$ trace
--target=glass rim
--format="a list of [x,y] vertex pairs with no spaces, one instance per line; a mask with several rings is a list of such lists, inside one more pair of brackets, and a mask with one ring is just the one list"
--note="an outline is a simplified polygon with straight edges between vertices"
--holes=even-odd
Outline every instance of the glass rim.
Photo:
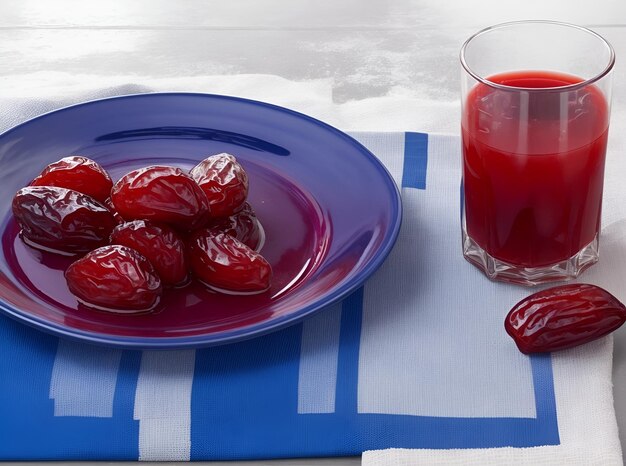
[[[468,74],[478,81],[493,88],[510,91],[517,90],[531,92],[541,92],[570,91],[580,89],[600,80],[609,74],[613,69],[615,62],[615,53],[613,47],[606,39],[596,32],[586,27],[564,22],[548,20],[521,20],[501,23],[485,28],[471,35],[463,44],[460,51],[460,61],[463,68]],[[473,71],[465,59],[466,50],[469,44],[476,38],[491,31],[502,28],[519,25],[523,24],[544,24],[567,27],[580,30],[597,38],[609,51],[609,58],[608,63],[602,71],[594,76],[581,82],[562,86],[543,88],[533,88],[513,86],[506,85],[493,82]]]

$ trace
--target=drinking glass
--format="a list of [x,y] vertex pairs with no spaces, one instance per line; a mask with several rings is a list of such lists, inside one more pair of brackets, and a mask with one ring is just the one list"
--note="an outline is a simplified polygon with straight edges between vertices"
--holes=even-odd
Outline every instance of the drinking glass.
[[463,214],[462,219],[463,253],[465,258],[482,270],[491,279],[531,285],[574,278],[598,260],[598,252],[605,157],[610,113],[612,71],[615,59],[611,45],[594,31],[574,25],[549,21],[521,21],[497,25],[483,30],[468,39],[461,49],[462,89]]

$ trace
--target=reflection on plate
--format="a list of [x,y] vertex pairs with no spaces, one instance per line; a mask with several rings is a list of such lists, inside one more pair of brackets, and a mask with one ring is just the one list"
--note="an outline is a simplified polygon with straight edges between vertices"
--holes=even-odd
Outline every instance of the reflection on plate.
[[[343,297],[362,284],[383,261],[396,240],[401,218],[400,196],[391,177],[375,157],[353,139],[326,124],[290,110],[250,100],[202,94],[172,93],[127,96],[84,103],[43,115],[0,135],[0,216],[4,219],[0,263],[0,311],[45,331],[93,342],[132,348],[169,348],[196,347],[227,343],[266,333],[296,322]],[[115,180],[132,169],[152,164],[166,164],[188,169],[207,156],[225,151],[236,156],[250,176],[249,200],[265,229],[266,240],[262,253],[273,267],[274,276],[270,292],[252,296],[233,296],[214,293],[198,283],[165,294],[155,313],[139,316],[119,315],[91,310],[78,303],[65,284],[63,272],[72,259],[35,250],[23,244],[11,215],[10,202],[16,190],[28,183],[45,165],[66,155],[86,155],[103,165]]]

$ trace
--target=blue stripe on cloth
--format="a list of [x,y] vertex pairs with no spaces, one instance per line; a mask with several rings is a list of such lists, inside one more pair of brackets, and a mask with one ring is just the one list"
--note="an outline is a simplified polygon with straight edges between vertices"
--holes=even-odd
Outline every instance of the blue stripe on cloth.
[[132,419],[134,391],[138,369],[138,359],[134,362],[132,353],[125,353],[122,357],[118,373],[118,381],[114,397],[113,418],[79,417],[54,417],[54,402],[48,398],[49,388],[58,339],[54,337],[0,316],[0,373],[3,377],[0,381],[0,460],[74,460],[95,459],[128,460],[136,459],[138,455],[138,425]]
[[363,288],[362,286],[343,301],[342,310],[340,349],[338,365],[337,398],[336,412],[340,414],[347,413],[356,417],[358,402],[358,377],[359,351],[363,306]]
[[[366,445],[365,449],[381,449],[393,447],[404,448],[481,448],[510,446],[517,447],[526,447],[544,445],[556,445],[560,443],[558,428],[552,370],[550,355],[535,355],[531,357],[537,418],[464,418],[368,414],[355,414],[356,407],[355,386],[357,375],[354,370],[358,363],[358,352],[363,300],[362,288],[344,301],[344,320],[342,321],[343,351],[349,354],[340,354],[340,364],[339,373],[343,376],[338,383],[338,412],[344,411],[353,414],[357,432],[363,436],[358,440]],[[389,432],[393,432],[394,441],[389,441]],[[335,426],[328,426],[330,434]],[[339,400],[343,400],[343,410],[340,406]],[[342,367],[347,373],[342,374]],[[450,435],[441,435],[446,432]]]
[[301,324],[276,333],[223,348],[211,348],[198,351],[192,396],[191,459],[240,459],[359,454],[366,448],[365,439],[354,428],[358,422],[357,412],[358,348],[362,307],[362,288],[343,302],[341,325],[335,414],[298,414],[297,386],[299,371]]
[[530,356],[533,375],[533,382],[535,394],[536,408],[538,423],[537,429],[541,431],[547,445],[556,445],[560,444],[560,440],[558,427],[556,401],[555,396],[551,354],[538,354]]
[[197,350],[194,382],[192,389],[191,460],[208,459],[262,458],[311,455],[320,449],[315,446],[323,432],[302,428],[309,425],[305,420],[327,415],[297,415],[298,379],[302,325],[295,325],[284,330],[251,340],[222,347]]
[[401,187],[406,188],[426,189],[426,179],[428,155],[428,135],[424,133],[406,132],[405,139],[404,162]]

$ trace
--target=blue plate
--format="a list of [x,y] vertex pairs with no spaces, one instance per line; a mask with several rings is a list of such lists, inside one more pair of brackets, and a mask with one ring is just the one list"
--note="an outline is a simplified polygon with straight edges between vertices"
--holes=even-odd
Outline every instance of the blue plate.
[[[393,179],[374,155],[349,136],[328,125],[300,113],[269,104],[237,98],[203,94],[169,93],[135,95],[88,102],[42,115],[0,135],[0,215],[4,219],[0,263],[0,311],[23,322],[59,335],[96,343],[132,348],[174,348],[208,346],[246,339],[293,324],[339,300],[360,286],[381,264],[395,243],[401,221],[401,198]],[[49,163],[68,155],[84,155],[97,161],[109,171],[114,181],[130,170],[152,164],[168,164],[188,169],[207,156],[223,152],[234,154],[250,175],[249,201],[265,229],[266,241],[261,252],[274,268],[271,290],[259,296],[228,296],[212,292],[196,282],[182,289],[166,290],[158,310],[148,315],[122,315],[91,310],[78,303],[67,287],[62,273],[72,260],[36,250],[23,244],[11,213],[11,200],[15,192],[33,179]]]

